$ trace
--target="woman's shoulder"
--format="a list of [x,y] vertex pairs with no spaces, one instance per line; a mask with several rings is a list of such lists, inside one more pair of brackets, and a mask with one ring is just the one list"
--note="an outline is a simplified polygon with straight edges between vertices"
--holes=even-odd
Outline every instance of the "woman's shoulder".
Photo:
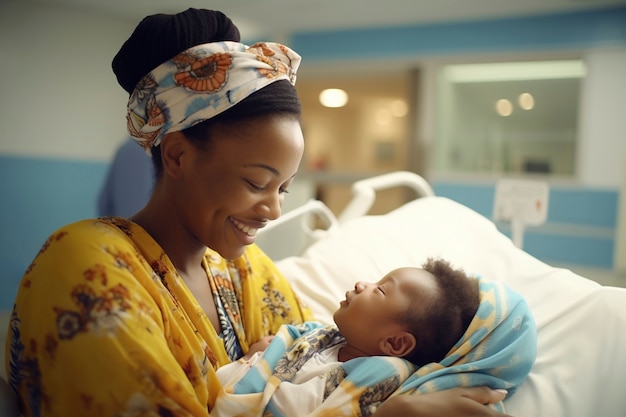
[[[62,275],[66,278],[70,276],[83,276],[86,272],[100,271],[104,265],[124,267],[124,265],[134,265],[133,269],[138,271],[149,267],[145,262],[148,256],[152,256],[151,252],[141,252],[145,247],[150,245],[153,241],[141,227],[125,219],[108,217],[81,220],[61,227],[51,234],[42,245],[39,251],[27,269],[25,275],[32,279],[43,276],[50,277],[56,274]],[[67,283],[74,282],[70,279],[66,279]]]
[[81,251],[88,250],[89,247],[96,247],[104,245],[125,245],[132,244],[134,236],[134,232],[131,222],[125,219],[113,217],[86,219],[67,224],[59,228],[50,235],[44,243],[42,249],[53,247],[65,250],[81,249]]
[[114,217],[104,217],[100,218],[85,219],[64,225],[51,234],[51,237],[67,236],[75,239],[101,237],[123,238],[124,236],[128,237],[131,233],[132,226],[130,221],[122,218]]

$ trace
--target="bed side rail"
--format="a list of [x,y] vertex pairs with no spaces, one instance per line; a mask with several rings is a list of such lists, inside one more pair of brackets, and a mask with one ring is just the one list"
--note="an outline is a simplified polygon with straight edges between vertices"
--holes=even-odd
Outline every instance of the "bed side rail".
[[351,189],[353,197],[338,217],[338,221],[340,224],[351,219],[363,216],[368,213],[374,202],[376,197],[376,191],[396,187],[407,187],[415,191],[418,198],[436,195],[434,191],[425,179],[416,173],[405,171],[398,171],[381,175],[357,181],[352,185]]
[[277,219],[272,221],[265,227],[258,231],[257,243],[273,260],[279,260],[289,256],[296,256],[301,254],[312,244],[329,234],[339,226],[336,217],[324,203],[318,200],[311,199],[304,204],[287,212]]

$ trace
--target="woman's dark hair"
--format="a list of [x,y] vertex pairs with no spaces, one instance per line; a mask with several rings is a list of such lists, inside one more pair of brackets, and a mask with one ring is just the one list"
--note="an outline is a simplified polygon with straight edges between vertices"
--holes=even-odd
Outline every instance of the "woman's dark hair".
[[439,296],[433,299],[426,305],[412,305],[402,318],[408,329],[416,338],[416,347],[404,357],[418,366],[441,361],[449,351],[463,335],[476,313],[480,302],[478,283],[476,279],[467,276],[463,270],[453,268],[446,260],[429,258],[422,267],[433,275],[439,288]]
[[174,14],[156,14],[145,17],[137,26],[131,35],[122,46],[112,61],[112,69],[117,78],[118,82],[130,95],[139,81],[152,70],[180,53],[194,46],[206,43],[222,41],[229,41],[240,42],[240,32],[234,23],[222,12],[211,10],[190,8],[182,12]]

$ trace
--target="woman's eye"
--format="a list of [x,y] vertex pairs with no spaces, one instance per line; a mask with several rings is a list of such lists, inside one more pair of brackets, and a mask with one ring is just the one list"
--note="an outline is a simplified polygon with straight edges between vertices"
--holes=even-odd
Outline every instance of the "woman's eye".
[[[258,192],[262,192],[268,189],[267,186],[261,186],[254,182],[250,180],[245,180],[248,185],[253,191]],[[286,186],[284,187],[280,187],[278,190],[279,194],[284,194],[289,193],[289,192]]]
[[246,181],[246,182],[249,186],[252,189],[259,192],[264,190],[264,187],[259,186],[252,182],[253,181],[247,180]]
[[383,294],[385,294],[384,289],[382,287],[378,286],[377,288],[378,290],[379,291]]

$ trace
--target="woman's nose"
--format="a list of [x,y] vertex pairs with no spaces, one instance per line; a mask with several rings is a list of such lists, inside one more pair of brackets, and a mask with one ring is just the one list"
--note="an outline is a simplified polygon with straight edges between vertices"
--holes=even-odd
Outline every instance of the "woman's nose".
[[270,220],[274,220],[280,217],[282,211],[282,207],[284,200],[284,196],[279,192],[271,192],[266,195],[264,199],[260,202],[259,206],[258,211],[262,216]]

